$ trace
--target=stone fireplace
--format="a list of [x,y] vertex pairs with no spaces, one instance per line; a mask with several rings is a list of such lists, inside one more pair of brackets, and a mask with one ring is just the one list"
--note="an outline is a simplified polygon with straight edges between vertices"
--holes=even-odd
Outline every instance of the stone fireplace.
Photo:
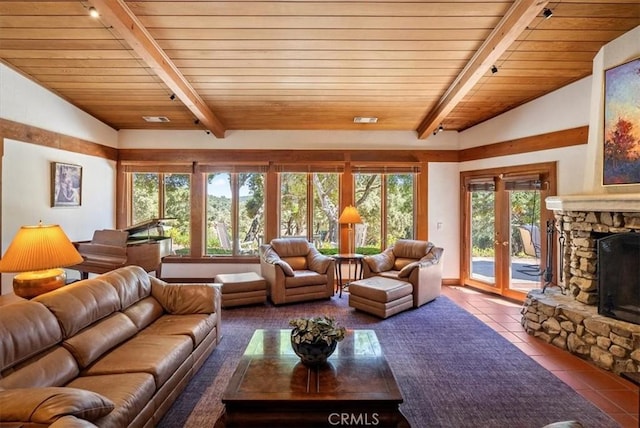
[[[556,230],[563,245],[559,245],[558,276],[560,287],[551,287],[543,294],[540,289],[530,292],[523,307],[522,325],[528,333],[533,335],[616,373],[640,370],[640,325],[612,318],[598,313],[598,258],[597,244],[599,238],[619,233],[640,232],[640,194],[606,195],[595,195],[553,197],[547,198],[547,208],[554,211]],[[640,282],[636,277],[634,281],[640,296]]]

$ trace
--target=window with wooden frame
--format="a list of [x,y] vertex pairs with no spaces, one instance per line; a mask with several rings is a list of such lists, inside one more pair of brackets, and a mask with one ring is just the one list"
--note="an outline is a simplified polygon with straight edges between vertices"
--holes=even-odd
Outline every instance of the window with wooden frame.
[[362,225],[356,225],[355,232],[355,244],[356,252],[366,254],[379,252],[391,245],[398,239],[411,239],[415,238],[416,199],[416,174],[420,171],[418,167],[399,166],[395,167],[389,166],[382,167],[374,166],[355,166],[353,170],[355,197],[355,205],[358,210],[363,221]]
[[303,237],[314,244],[319,251],[325,254],[334,254],[338,252],[339,238],[338,218],[340,214],[340,184],[343,167],[336,165],[319,165],[302,167],[298,165],[278,165],[279,191],[279,237],[296,236]]
[[265,185],[267,165],[238,165],[234,166],[214,165],[198,165],[198,171],[206,174],[205,233],[206,250],[205,254],[211,256],[257,256],[259,247],[264,239],[265,217]]
[[[172,248],[176,255],[189,255],[191,244],[191,175],[188,171],[188,167],[166,168],[155,167],[148,168],[140,167],[131,167],[131,171],[127,175],[127,182],[130,198],[128,218],[129,225],[134,225],[155,219],[171,219],[165,227],[165,235],[172,237]],[[156,172],[162,169],[166,172]]]

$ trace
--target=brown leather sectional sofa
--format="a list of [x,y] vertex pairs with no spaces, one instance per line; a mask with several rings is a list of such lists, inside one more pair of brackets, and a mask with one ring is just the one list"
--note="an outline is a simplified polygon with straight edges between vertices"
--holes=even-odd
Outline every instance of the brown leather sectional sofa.
[[98,426],[103,427],[152,426],[156,424],[220,341],[220,288],[211,284],[169,284],[150,276],[140,267],[128,266],[91,279],[80,281],[28,301],[22,301],[0,307],[0,427],[76,427]]

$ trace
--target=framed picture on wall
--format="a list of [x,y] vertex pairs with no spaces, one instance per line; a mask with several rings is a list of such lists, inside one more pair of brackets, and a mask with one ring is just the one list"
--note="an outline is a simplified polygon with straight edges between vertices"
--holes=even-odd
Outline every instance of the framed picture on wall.
[[604,92],[604,117],[603,166],[603,185],[627,185],[640,183],[640,57],[606,70],[604,78],[605,85]]
[[82,185],[82,167],[78,165],[69,164],[57,162],[51,162],[51,207],[72,207],[81,205]]

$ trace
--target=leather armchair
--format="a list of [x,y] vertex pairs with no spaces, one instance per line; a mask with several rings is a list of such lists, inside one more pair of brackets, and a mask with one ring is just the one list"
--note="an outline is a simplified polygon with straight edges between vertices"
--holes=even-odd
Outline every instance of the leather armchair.
[[443,248],[437,247],[431,242],[405,239],[396,241],[396,243],[379,254],[365,257],[363,265],[363,278],[375,276],[387,277],[412,283],[413,289],[413,306],[416,308],[435,299],[441,294]]
[[272,240],[269,244],[260,245],[260,254],[261,272],[267,283],[267,293],[275,305],[332,297],[334,290],[334,281],[335,263],[333,259],[322,254],[304,238],[280,238]]

